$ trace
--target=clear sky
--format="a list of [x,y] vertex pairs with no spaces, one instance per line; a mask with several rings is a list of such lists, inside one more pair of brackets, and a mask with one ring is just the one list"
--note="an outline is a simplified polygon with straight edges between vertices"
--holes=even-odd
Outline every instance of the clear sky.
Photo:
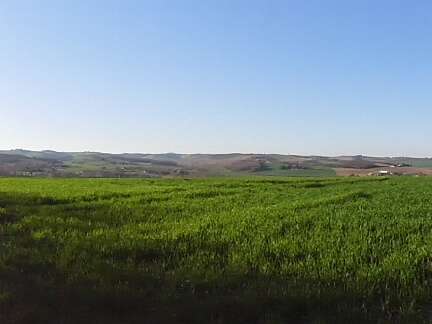
[[299,1],[174,0],[132,1],[88,0],[40,1],[1,0],[0,5],[0,149],[22,148],[70,151],[215,153],[236,152],[315,154],[329,155],[350,154],[432,156],[432,1],[381,0]]

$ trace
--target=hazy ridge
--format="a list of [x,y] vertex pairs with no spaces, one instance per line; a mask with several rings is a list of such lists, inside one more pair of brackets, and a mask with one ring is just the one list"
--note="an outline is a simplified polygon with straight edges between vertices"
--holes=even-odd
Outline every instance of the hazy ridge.
[[242,154],[238,153],[224,154],[178,154],[174,153],[158,154],[144,154],[134,153],[114,154],[95,152],[75,152],[35,151],[21,150],[0,150],[0,176],[37,176],[68,177],[191,177],[256,175],[305,176],[358,175],[365,175],[381,170],[388,170],[395,174],[408,174],[427,175],[432,174],[432,158],[394,157],[344,156],[333,157],[268,154]]

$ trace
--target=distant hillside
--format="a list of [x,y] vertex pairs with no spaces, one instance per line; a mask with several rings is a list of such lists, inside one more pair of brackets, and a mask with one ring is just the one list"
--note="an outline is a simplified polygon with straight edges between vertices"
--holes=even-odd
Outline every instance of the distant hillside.
[[111,154],[95,152],[66,152],[44,151],[10,150],[0,152],[0,176],[83,177],[189,177],[253,175],[304,176],[361,175],[365,175],[382,170],[387,170],[393,174],[432,174],[432,158],[387,157],[347,156],[333,157],[266,154],[178,154],[174,153],[158,154]]

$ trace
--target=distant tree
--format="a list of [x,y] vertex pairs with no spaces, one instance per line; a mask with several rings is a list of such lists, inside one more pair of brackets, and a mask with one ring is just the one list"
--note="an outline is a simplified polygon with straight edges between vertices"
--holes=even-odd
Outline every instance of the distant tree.
[[262,160],[258,161],[259,165],[256,169],[256,171],[263,171],[270,170],[271,168],[269,164],[265,160]]

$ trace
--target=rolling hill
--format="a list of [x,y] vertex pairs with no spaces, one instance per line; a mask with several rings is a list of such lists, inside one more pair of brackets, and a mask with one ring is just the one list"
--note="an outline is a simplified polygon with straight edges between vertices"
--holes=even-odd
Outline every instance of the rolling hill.
[[178,154],[174,153],[158,154],[113,154],[94,152],[65,152],[18,150],[0,151],[0,176],[76,177],[189,177],[258,175],[269,176],[304,176],[363,175],[372,174],[380,170],[385,170],[394,174],[406,174],[427,175],[432,174],[432,158],[391,157],[345,156],[333,157],[266,154]]

